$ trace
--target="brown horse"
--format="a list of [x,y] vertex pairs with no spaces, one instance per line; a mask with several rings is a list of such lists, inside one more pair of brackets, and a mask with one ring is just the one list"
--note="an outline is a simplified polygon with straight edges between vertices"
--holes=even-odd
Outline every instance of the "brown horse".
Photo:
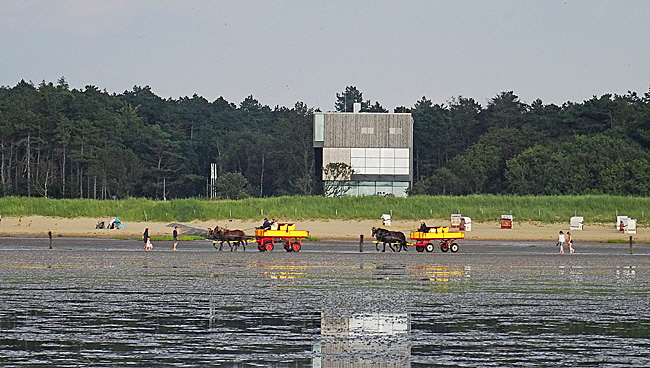
[[[386,248],[386,244],[388,244],[392,252],[396,252],[394,251],[400,252],[403,248],[406,252],[407,245],[406,238],[402,232],[398,231],[391,231],[386,229],[373,227],[371,230],[372,236],[376,237],[377,244],[376,245],[376,250],[379,251],[378,243],[383,243],[383,248],[382,252],[385,252]],[[393,247],[393,244],[396,244],[396,248]]]
[[238,249],[241,244],[244,252],[246,247],[247,241],[246,234],[241,230],[230,230],[225,228],[221,228],[217,226],[212,232],[212,239],[220,242],[219,252],[220,250],[221,252],[224,242],[227,242],[232,252]]

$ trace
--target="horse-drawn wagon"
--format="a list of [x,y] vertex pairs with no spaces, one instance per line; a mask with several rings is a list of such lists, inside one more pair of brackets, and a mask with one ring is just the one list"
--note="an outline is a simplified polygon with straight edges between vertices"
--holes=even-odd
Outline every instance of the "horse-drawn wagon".
[[439,242],[440,249],[444,252],[451,250],[451,252],[457,252],[459,248],[455,240],[460,239],[464,239],[465,234],[461,231],[449,231],[450,227],[431,227],[428,232],[416,231],[412,231],[410,234],[410,238],[415,241],[413,244],[418,252],[431,252],[435,249],[434,242]]
[[438,242],[441,251],[446,252],[451,250],[451,252],[457,252],[459,248],[455,240],[460,239],[464,239],[464,232],[460,231],[449,231],[450,227],[435,227],[427,228],[428,231],[411,231],[410,236],[411,242],[407,242],[404,234],[400,231],[392,231],[385,229],[372,227],[372,234],[375,238],[376,250],[379,251],[379,244],[383,244],[383,251],[386,251],[386,245],[388,245],[392,251],[400,252],[402,250],[406,250],[409,245],[415,246],[417,252],[432,252],[435,248],[434,242]]
[[301,250],[302,246],[302,240],[309,236],[309,231],[295,229],[295,224],[291,223],[279,223],[276,229],[255,229],[255,240],[258,244],[258,249],[263,252],[273,250],[276,242],[282,242],[285,250],[288,252],[297,252]]

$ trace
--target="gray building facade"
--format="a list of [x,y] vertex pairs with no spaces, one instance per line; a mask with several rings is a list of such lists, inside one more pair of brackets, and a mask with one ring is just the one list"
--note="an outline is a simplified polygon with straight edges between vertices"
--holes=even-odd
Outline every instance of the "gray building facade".
[[316,167],[321,169],[320,175],[323,180],[327,180],[321,171],[328,163],[341,162],[350,165],[354,171],[349,180],[350,189],[346,195],[385,195],[406,196],[406,191],[412,183],[413,141],[413,120],[410,113],[360,113],[316,112],[314,116],[314,142]]

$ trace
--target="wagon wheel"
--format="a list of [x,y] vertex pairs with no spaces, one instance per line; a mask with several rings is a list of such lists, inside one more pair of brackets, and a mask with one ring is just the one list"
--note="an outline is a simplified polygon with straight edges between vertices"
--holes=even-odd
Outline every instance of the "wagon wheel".
[[419,252],[424,252],[425,248],[425,246],[421,245],[416,245],[416,251]]
[[459,246],[455,243],[452,243],[450,247],[451,252],[455,253],[456,252],[459,250]]
[[440,247],[442,252],[447,252],[449,249],[449,244],[446,240],[445,242],[441,242]]
[[300,242],[295,242],[291,245],[291,249],[295,252],[299,252],[301,250],[301,246]]
[[264,243],[263,247],[264,246],[265,251],[272,251],[274,249],[274,245],[273,240],[268,240]]
[[433,244],[429,242],[425,246],[425,250],[428,252],[432,252],[434,249],[435,248]]

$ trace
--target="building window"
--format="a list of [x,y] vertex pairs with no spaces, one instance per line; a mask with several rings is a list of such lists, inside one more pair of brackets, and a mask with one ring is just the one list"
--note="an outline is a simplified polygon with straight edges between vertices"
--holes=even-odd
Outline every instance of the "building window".
[[389,134],[401,135],[402,133],[402,128],[389,128]]
[[351,158],[350,163],[356,174],[369,175],[408,175],[410,166],[409,152],[409,148],[351,148],[350,152]]
[[374,134],[374,127],[362,127],[361,129],[361,133],[364,134]]
[[314,117],[314,141],[321,142],[325,141],[324,140],[324,115],[322,114],[315,114]]

